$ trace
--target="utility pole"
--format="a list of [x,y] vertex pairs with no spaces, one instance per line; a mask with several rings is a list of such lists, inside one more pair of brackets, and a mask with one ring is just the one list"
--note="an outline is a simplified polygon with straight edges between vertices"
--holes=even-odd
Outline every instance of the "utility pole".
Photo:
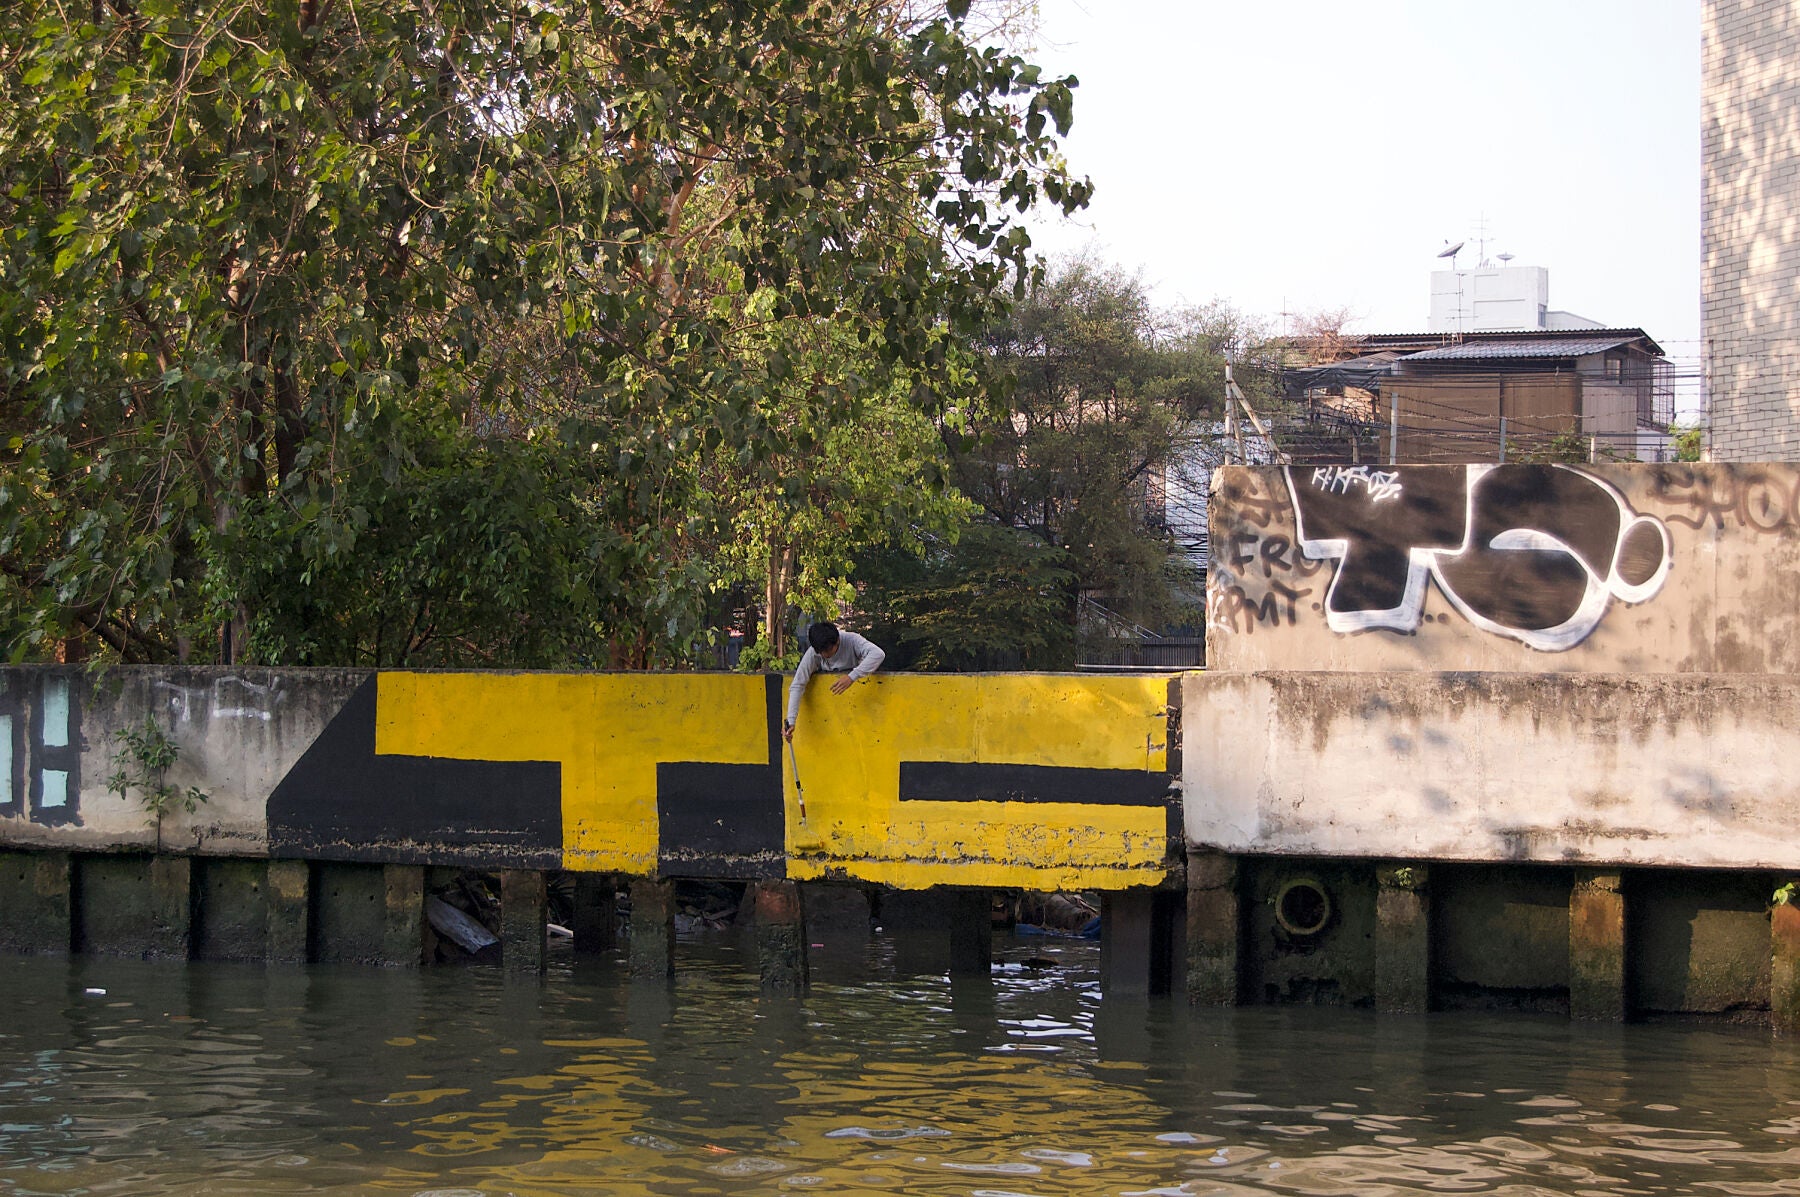
[[1241,427],[1237,414],[1236,397],[1240,392],[1233,378],[1231,365],[1228,361],[1225,365],[1225,434],[1228,444],[1228,461],[1231,460],[1231,448],[1235,446],[1235,464],[1247,464],[1245,447]]
[[1231,363],[1225,365],[1226,436],[1234,441],[1239,464],[1247,464],[1242,426],[1237,417],[1239,410],[1258,434],[1265,439],[1276,462],[1284,465],[1291,464],[1291,456],[1279,448],[1270,429],[1255,412],[1233,377]]

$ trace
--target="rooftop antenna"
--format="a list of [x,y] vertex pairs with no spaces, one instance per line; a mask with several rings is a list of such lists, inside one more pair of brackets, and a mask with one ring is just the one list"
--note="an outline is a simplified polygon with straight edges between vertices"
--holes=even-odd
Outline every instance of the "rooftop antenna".
[[1460,340],[1464,315],[1462,289],[1462,275],[1456,271],[1456,256],[1467,242],[1461,241],[1451,244],[1446,240],[1446,247],[1436,255],[1439,259],[1450,258],[1452,265],[1452,271],[1456,272],[1457,292],[1456,325],[1455,335]]
[[1478,217],[1475,235],[1478,247],[1478,266],[1485,267],[1490,265],[1486,252],[1486,246],[1490,240],[1488,224],[1484,211]]

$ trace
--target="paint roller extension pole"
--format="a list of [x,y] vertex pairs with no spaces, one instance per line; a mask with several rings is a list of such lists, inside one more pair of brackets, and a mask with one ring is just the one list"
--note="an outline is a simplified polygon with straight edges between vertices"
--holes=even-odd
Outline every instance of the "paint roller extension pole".
[[803,792],[793,743],[789,739],[787,746],[796,786],[796,792],[799,816],[802,823],[806,821],[806,810]]

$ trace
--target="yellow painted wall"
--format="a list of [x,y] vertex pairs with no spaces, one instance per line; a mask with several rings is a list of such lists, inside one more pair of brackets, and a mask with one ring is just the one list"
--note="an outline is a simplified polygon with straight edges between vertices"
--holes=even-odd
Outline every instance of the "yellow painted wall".
[[1166,771],[1166,678],[1123,676],[877,674],[841,695],[830,694],[827,675],[816,677],[804,701],[794,743],[808,814],[800,822],[789,770],[789,876],[804,880],[837,875],[909,889],[954,885],[1051,889],[1114,888],[1157,883],[1165,877],[1165,811],[1156,808],[1054,803],[899,802],[900,761],[948,761]]
[[[794,746],[807,808],[802,819],[793,771],[783,755],[790,878],[842,876],[911,889],[948,885],[1042,888],[1111,888],[1156,883],[1164,879],[1165,813],[1161,808],[1060,803],[905,802],[898,800],[901,761],[966,762],[1166,771],[1166,677],[1021,675],[876,675],[840,696],[830,694],[830,675],[818,676],[805,699]],[[561,765],[565,868],[655,875],[658,855],[656,765],[665,761],[766,764],[768,736],[765,682],[761,677],[726,674],[393,673],[378,675],[376,752],[469,760],[554,761]]]
[[494,761],[554,761],[561,764],[565,868],[573,870],[655,875],[658,855],[656,765],[663,762],[702,761],[729,764],[767,763],[766,693],[760,677],[726,674],[601,674],[381,673],[378,678],[376,753]]

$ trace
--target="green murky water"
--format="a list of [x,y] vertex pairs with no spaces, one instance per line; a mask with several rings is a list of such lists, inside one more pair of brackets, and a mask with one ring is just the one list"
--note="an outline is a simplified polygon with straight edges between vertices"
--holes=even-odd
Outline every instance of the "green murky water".
[[1450,1014],[1412,1020],[1332,1009],[1190,1010],[1178,1002],[1102,1003],[1093,945],[997,940],[997,959],[1054,955],[1054,970],[1002,965],[989,983],[897,976],[889,946],[824,961],[804,1002],[759,999],[750,962],[729,940],[684,941],[681,974],[668,992],[631,986],[616,962],[561,964],[544,983],[464,968],[405,972],[38,960],[0,961],[0,1192],[22,1194],[687,1194],[906,1193],[990,1197],[1065,1194],[1800,1194],[1800,1052],[1756,1029],[1574,1026],[1556,1019]]

